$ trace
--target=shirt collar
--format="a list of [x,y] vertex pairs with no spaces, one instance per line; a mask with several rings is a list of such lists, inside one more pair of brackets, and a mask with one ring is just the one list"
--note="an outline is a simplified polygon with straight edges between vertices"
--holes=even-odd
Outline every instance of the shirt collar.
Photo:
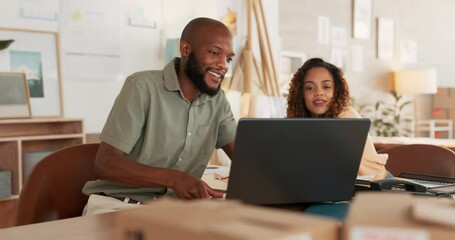
[[163,70],[164,76],[164,81],[166,89],[170,91],[181,91],[180,85],[178,79],[176,69],[176,65],[178,65],[180,58],[175,58],[174,60],[169,62],[165,67]]

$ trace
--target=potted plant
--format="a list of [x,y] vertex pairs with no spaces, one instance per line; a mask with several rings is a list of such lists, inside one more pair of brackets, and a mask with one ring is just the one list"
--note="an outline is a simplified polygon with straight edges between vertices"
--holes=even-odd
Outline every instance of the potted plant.
[[373,133],[377,136],[393,137],[394,136],[403,136],[407,137],[412,136],[413,132],[412,129],[412,125],[413,119],[412,114],[410,114],[405,111],[407,106],[411,105],[411,101],[403,99],[401,95],[400,97],[395,91],[390,92],[393,97],[393,102],[388,102],[381,100],[371,104],[362,105],[359,110],[362,114],[369,117],[372,121],[372,129]]
[[15,41],[11,39],[9,40],[0,40],[0,50],[6,49],[8,47]]

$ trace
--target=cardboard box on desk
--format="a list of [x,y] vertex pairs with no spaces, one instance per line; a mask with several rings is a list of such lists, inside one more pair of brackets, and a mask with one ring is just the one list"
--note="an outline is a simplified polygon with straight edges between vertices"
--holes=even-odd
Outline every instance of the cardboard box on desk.
[[433,95],[433,106],[434,108],[453,109],[454,107],[452,103],[454,102],[455,98],[455,88],[439,88],[437,94]]
[[249,206],[238,202],[209,200],[185,201],[161,199],[136,209],[119,212],[117,221],[116,234],[118,240],[134,240],[139,239],[143,240],[160,239],[211,240],[262,239],[272,239],[276,240],[283,239],[334,240],[339,238],[339,223],[334,220],[312,216],[306,216],[301,213],[262,207]]
[[[433,239],[455,239],[455,229],[452,227],[426,221],[416,218],[413,213],[413,204],[425,197],[418,197],[403,193],[364,192],[356,195],[351,205],[343,227],[343,240],[375,239],[381,240],[390,239],[428,240]],[[434,201],[447,200],[445,199],[429,199],[425,196],[426,200]]]

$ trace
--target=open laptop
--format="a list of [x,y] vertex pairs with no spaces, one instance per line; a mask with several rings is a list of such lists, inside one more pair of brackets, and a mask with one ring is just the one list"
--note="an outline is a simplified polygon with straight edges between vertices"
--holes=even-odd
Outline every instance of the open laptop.
[[250,119],[240,119],[237,127],[235,147],[229,178],[226,196],[227,199],[238,199],[250,204],[268,205],[293,204],[350,200],[353,194],[355,182],[370,124],[370,119],[314,119],[310,118],[300,119],[266,119],[252,118]]

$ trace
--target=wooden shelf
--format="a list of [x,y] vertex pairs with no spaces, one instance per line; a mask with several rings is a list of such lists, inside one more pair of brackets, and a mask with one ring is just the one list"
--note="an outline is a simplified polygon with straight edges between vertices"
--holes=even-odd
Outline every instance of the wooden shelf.
[[83,132],[83,124],[82,120],[78,119],[63,119],[54,118],[50,119],[34,119],[0,120],[0,138],[5,137],[14,137],[51,135],[70,134],[79,134]]
[[18,197],[24,181],[24,157],[35,152],[45,151],[49,153],[68,146],[85,143],[85,136],[83,128],[83,119],[47,118],[39,118],[37,119],[16,119],[0,120],[0,170],[4,170],[11,171],[11,183],[12,197],[0,199],[0,227],[13,226],[10,224],[14,222],[16,212],[12,213],[16,206]]
[[436,138],[436,133],[439,132],[447,132],[448,139],[452,139],[453,124],[452,120],[448,119],[432,119],[428,120],[423,120],[417,121],[417,131],[421,131],[428,132],[430,138]]

